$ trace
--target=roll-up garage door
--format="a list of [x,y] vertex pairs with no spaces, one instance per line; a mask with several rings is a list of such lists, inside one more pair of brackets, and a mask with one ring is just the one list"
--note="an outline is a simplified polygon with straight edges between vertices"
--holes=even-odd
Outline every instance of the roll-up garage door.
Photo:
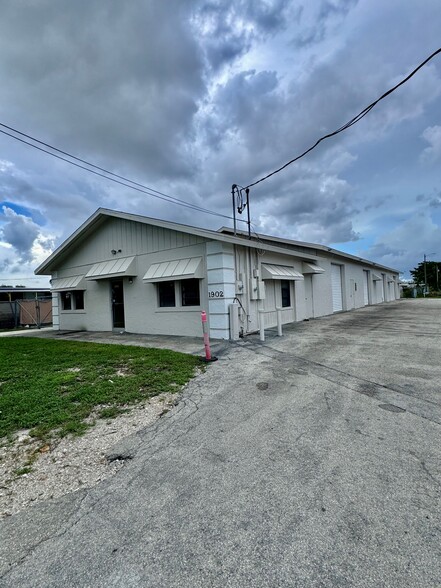
[[331,265],[331,272],[332,294],[332,308],[333,312],[343,311],[342,292],[341,266],[333,264]]
[[369,298],[368,279],[368,275],[369,277],[368,271],[364,270],[363,271],[363,291],[364,301],[364,305],[368,305],[369,303]]
[[393,282],[389,282],[389,300],[391,301],[395,300],[395,285]]

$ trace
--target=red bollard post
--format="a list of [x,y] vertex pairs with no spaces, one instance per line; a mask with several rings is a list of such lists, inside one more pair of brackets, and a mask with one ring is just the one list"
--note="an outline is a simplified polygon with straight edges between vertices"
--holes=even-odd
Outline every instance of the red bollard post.
[[209,362],[218,360],[216,359],[218,358],[211,355],[211,350],[210,346],[208,328],[207,315],[205,311],[201,311],[201,316],[203,335],[205,351],[205,356],[204,361]]

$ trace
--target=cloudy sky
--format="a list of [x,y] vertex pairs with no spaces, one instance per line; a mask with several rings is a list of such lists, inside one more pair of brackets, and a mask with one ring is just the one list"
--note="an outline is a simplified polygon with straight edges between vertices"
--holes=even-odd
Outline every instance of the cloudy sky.
[[[222,215],[231,216],[231,184],[248,185],[305,150],[321,136],[341,126],[440,47],[441,3],[437,0],[147,0],[56,0],[1,1],[0,38],[0,122],[136,182]],[[441,54],[355,126],[324,143],[306,157],[251,190],[251,216],[255,231],[331,245],[406,272],[427,256],[441,260]],[[230,220],[172,204],[88,173],[0,133],[0,284],[46,285],[47,280],[33,277],[33,269],[100,206],[216,229]]]

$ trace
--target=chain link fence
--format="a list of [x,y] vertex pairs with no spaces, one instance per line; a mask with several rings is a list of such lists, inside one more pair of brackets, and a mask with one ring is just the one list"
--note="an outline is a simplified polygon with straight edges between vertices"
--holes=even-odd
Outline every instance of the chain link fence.
[[0,329],[10,329],[24,327],[33,327],[40,328],[43,326],[50,326],[52,323],[52,297],[41,297],[34,299],[28,299],[0,302]]

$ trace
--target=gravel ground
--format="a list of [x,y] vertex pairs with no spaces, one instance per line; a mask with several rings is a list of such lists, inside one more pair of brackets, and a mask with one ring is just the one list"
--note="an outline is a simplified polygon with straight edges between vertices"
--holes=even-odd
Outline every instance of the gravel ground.
[[[28,431],[20,431],[12,443],[5,441],[0,448],[0,518],[12,515],[24,509],[31,504],[41,501],[55,498],[79,489],[92,486],[114,474],[123,466],[123,461],[117,460],[110,462],[104,456],[117,442],[154,422],[165,411],[169,410],[176,402],[178,394],[161,394],[145,404],[130,407],[129,411],[109,420],[97,420],[95,425],[80,437],[67,437],[45,444],[29,436]],[[18,471],[35,459],[30,466],[31,472],[19,475]]]

